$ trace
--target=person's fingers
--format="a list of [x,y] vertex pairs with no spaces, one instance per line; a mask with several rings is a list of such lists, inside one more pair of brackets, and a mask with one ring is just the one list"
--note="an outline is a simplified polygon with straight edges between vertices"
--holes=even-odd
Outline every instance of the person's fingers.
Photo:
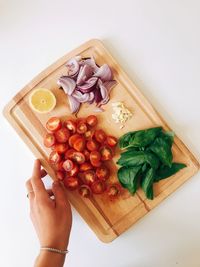
[[37,197],[35,198],[47,198],[48,196],[48,194],[43,183],[41,179],[41,165],[39,159],[35,160],[31,182],[35,196]]
[[27,195],[28,199],[29,197],[30,203],[32,203],[32,199],[33,200],[35,195],[33,189],[30,178],[29,180],[26,181]]
[[66,196],[64,190],[59,181],[54,181],[52,185],[52,191],[55,197],[56,206],[61,206],[66,205]]
[[40,174],[41,176],[41,178],[45,177],[47,174],[46,170],[42,169]]

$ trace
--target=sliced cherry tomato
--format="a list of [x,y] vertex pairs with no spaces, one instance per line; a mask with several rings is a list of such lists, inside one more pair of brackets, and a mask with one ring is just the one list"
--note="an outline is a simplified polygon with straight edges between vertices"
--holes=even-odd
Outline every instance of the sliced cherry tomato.
[[97,125],[98,121],[96,116],[95,115],[91,115],[87,117],[86,120],[86,121],[88,125],[93,127]]
[[64,184],[66,188],[70,190],[74,190],[78,188],[79,184],[79,181],[77,177],[65,177],[63,181]]
[[56,171],[64,171],[63,166],[63,162],[64,162],[62,159],[61,161],[55,164],[53,165],[55,166],[53,166]]
[[77,125],[80,123],[86,123],[86,118],[77,118],[76,121]]
[[66,143],[57,143],[59,144],[55,144],[54,149],[58,154],[62,154],[66,152],[68,148],[68,144]]
[[60,143],[66,143],[68,141],[70,134],[68,129],[66,128],[62,128],[60,129],[55,132],[55,136],[56,140]]
[[104,165],[101,166],[96,169],[96,174],[99,180],[107,180],[109,178],[110,172],[108,168]]
[[86,139],[90,139],[93,138],[94,132],[94,130],[89,130],[85,132],[84,135]]
[[89,160],[90,158],[90,153],[86,148],[83,152],[83,153],[85,156],[86,160]]
[[81,137],[79,138],[74,142],[73,147],[74,149],[80,152],[84,150],[85,148],[85,142],[84,138]]
[[55,144],[56,140],[54,135],[49,133],[45,135],[47,136],[44,137],[44,145],[49,148],[50,147],[51,147]]
[[73,157],[73,160],[79,164],[83,164],[85,161],[85,155],[83,153],[75,151],[73,154],[72,159]]
[[93,151],[98,150],[99,146],[99,144],[94,140],[89,140],[88,142],[87,140],[86,146],[88,150]]
[[63,163],[63,166],[64,170],[68,172],[71,171],[72,171],[73,167],[74,169],[74,164],[72,160],[67,159],[67,161],[66,159]]
[[96,180],[93,184],[92,182],[91,189],[94,194],[100,194],[104,192],[106,187],[105,188],[105,183],[102,181],[97,180],[97,182]]
[[87,198],[91,196],[91,190],[89,186],[85,185],[81,185],[79,188],[79,194],[84,197]]
[[83,137],[79,134],[73,134],[69,139],[68,141],[70,146],[73,147],[74,143],[78,138],[82,138]]
[[54,132],[60,129],[62,126],[61,120],[57,117],[52,117],[47,121],[46,126],[47,130],[52,131],[50,132]]
[[83,174],[81,178],[84,184],[90,185],[96,181],[96,175],[94,171],[92,170],[87,170],[89,171],[85,171]]
[[96,167],[100,167],[102,164],[102,162],[97,160],[90,160],[90,161],[92,165],[92,166]]
[[70,137],[68,141],[69,144],[72,148],[74,144],[74,143],[77,139],[81,137],[82,136],[78,134],[74,134],[71,136]]
[[84,122],[80,122],[79,124],[78,122],[77,129],[77,133],[82,134],[86,132],[87,130],[87,126]]
[[106,136],[105,132],[101,129],[97,130],[96,130],[94,134],[95,138],[99,143],[103,143],[105,141],[106,137]]
[[90,161],[100,161],[101,157],[101,154],[97,151],[91,151],[90,156]]
[[93,166],[88,162],[84,162],[84,163],[80,165],[80,171],[86,171],[94,169],[93,168]]
[[78,174],[79,170],[78,166],[76,165],[78,164],[74,164],[74,165],[73,169],[69,172],[68,173],[69,176],[76,176]]
[[120,195],[121,192],[120,187],[118,184],[111,184],[107,189],[107,193],[110,199],[113,199]]
[[75,133],[76,131],[77,126],[75,121],[71,120],[66,120],[64,123],[65,126],[70,132]]
[[57,179],[59,180],[63,180],[65,177],[65,175],[63,171],[57,171],[56,174]]
[[112,136],[107,136],[106,141],[107,145],[110,145],[108,146],[113,147],[117,145],[117,138],[116,138]]
[[49,161],[51,164],[55,164],[61,161],[61,157],[56,151],[52,151],[49,156]]
[[73,159],[73,154],[76,150],[72,148],[72,149],[67,150],[65,153],[65,159]]
[[101,160],[104,161],[111,160],[112,158],[113,157],[111,148],[110,148],[107,146],[102,146],[100,149],[101,156]]

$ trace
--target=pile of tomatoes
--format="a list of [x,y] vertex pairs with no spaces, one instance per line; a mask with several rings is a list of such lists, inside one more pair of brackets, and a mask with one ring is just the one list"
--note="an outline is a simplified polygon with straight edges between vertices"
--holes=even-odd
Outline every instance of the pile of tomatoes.
[[62,180],[66,188],[70,190],[78,189],[80,194],[84,197],[89,197],[93,194],[102,194],[105,190],[110,198],[117,197],[120,193],[120,188],[119,184],[110,184],[109,186],[108,180],[110,176],[110,171],[105,162],[112,160],[114,153],[114,149],[117,144],[117,140],[115,137],[106,135],[102,129],[96,129],[98,122],[96,115],[91,115],[86,118],[68,119],[62,122],[59,117],[53,117],[48,120],[46,124],[46,128],[48,132],[44,138],[44,145],[52,150],[49,156],[49,162],[55,170],[58,179]]

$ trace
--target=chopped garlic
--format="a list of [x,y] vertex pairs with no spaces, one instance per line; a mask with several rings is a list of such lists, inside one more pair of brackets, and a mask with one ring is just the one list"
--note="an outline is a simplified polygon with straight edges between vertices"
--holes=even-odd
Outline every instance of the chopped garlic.
[[122,102],[114,102],[116,103],[112,103],[112,105],[114,113],[113,112],[112,117],[116,124],[117,123],[121,123],[120,129],[122,129],[124,127],[123,123],[124,123],[132,117],[132,113],[126,108]]

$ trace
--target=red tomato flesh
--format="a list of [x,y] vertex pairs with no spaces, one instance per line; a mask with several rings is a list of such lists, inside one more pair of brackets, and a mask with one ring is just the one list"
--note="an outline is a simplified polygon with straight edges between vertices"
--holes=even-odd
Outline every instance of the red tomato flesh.
[[44,137],[44,145],[49,148],[50,147],[51,147],[55,144],[56,140],[54,135],[49,133],[45,135],[47,136]]
[[55,132],[55,136],[56,140],[60,143],[66,143],[68,141],[70,134],[68,129],[66,128],[62,128],[60,129]]
[[66,143],[57,143],[59,144],[55,144],[54,149],[58,154],[62,154],[66,152],[68,148],[68,144]]
[[83,164],[85,161],[85,157],[83,153],[75,151],[73,154],[72,159],[73,157],[73,160],[79,164]]
[[82,178],[84,184],[89,185],[90,185],[95,182],[96,178],[96,175],[94,171],[92,170],[87,170],[89,171],[85,171],[82,176],[81,178]]
[[91,190],[89,186],[85,185],[81,185],[79,188],[79,194],[84,197],[87,198],[91,196]]
[[75,141],[79,138],[81,138],[81,135],[77,134],[72,134],[74,135],[70,136],[69,141],[68,139],[69,146],[73,147]]
[[74,163],[72,162],[73,161],[68,159],[63,162],[63,166],[64,170],[68,172],[72,170],[74,166]]
[[106,135],[104,131],[101,129],[97,130],[96,130],[94,134],[95,138],[98,142],[102,144],[105,140],[106,139]]
[[96,174],[99,180],[107,180],[109,178],[110,172],[108,168],[104,165],[101,166],[96,169]]
[[86,120],[87,124],[92,127],[96,126],[98,122],[97,117],[95,115],[91,115],[87,117]]
[[62,171],[57,171],[56,174],[57,179],[59,180],[63,180],[65,176],[64,172]]
[[80,152],[84,150],[85,148],[85,140],[81,137],[79,138],[74,142],[73,147],[74,149]]
[[54,132],[60,129],[62,126],[61,120],[57,117],[52,117],[47,121],[46,126],[47,130],[52,131],[50,132]]
[[55,164],[61,161],[61,157],[56,151],[52,151],[49,156],[49,161],[51,164]]
[[96,180],[93,184],[92,182],[91,189],[94,194],[102,194],[105,190],[105,183],[102,181],[97,180],[97,182]]
[[67,189],[71,190],[75,190],[77,189],[79,185],[79,181],[77,177],[65,177],[63,181],[64,184]]
[[106,141],[107,145],[110,145],[108,146],[113,147],[117,145],[117,138],[116,138],[112,136],[107,136]]
[[113,155],[112,156],[112,152],[111,148],[110,148],[107,146],[102,146],[100,149],[101,156],[101,160],[104,161],[111,160]]
[[84,122],[80,122],[77,126],[77,133],[82,134],[86,132],[87,130],[87,126]]
[[88,162],[86,162],[80,165],[80,171],[86,171],[94,169],[93,168],[93,166]]
[[86,146],[89,151],[93,151],[98,150],[99,146],[99,144],[94,140],[89,140],[88,142],[87,140]]
[[70,132],[75,133],[76,132],[76,128],[77,126],[75,121],[71,120],[66,120],[64,123],[65,126]]

